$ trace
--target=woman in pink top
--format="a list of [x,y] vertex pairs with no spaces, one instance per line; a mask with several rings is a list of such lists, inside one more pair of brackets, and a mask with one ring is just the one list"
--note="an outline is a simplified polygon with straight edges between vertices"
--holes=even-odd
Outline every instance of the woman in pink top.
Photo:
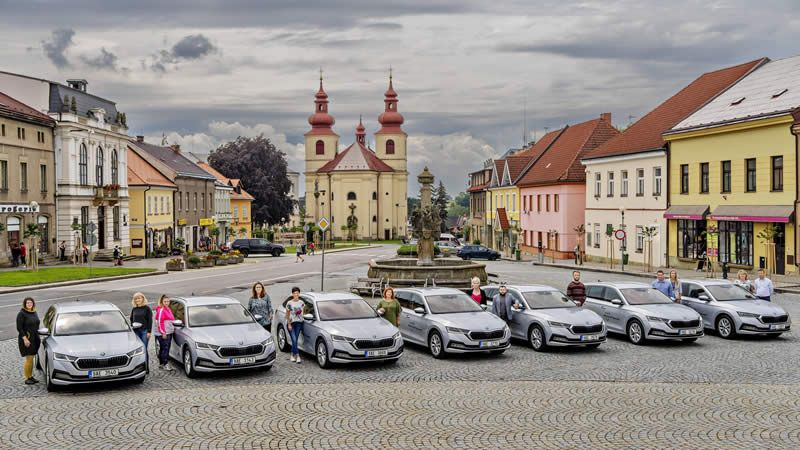
[[470,292],[470,297],[474,300],[480,305],[486,305],[488,300],[488,299],[483,289],[480,288],[480,280],[477,276],[472,279],[472,289]]
[[175,370],[168,365],[169,359],[169,353],[174,327],[172,321],[175,320],[172,312],[169,307],[170,300],[167,295],[162,295],[158,303],[156,310],[157,339],[159,346],[158,356],[160,369],[170,371]]

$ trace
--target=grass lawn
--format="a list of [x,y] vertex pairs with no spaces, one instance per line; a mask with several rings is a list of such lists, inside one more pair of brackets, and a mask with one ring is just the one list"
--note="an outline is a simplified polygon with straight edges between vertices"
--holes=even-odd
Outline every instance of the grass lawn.
[[150,272],[154,271],[157,269],[145,268],[134,269],[120,268],[110,268],[106,267],[96,268],[92,268],[92,273],[90,278],[88,267],[68,267],[64,268],[42,268],[37,272],[32,272],[25,270],[16,271],[0,272],[0,286],[20,286],[65,281],[76,280]]

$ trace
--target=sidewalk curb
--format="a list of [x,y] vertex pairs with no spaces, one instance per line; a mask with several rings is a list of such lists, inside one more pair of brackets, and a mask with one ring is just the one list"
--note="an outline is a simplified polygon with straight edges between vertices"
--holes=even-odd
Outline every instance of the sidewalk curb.
[[35,290],[39,290],[59,287],[63,287],[102,282],[150,276],[161,275],[168,273],[166,270],[156,270],[152,272],[139,273],[126,275],[120,275],[68,281],[44,284],[10,287],[7,289],[0,289],[0,295]]

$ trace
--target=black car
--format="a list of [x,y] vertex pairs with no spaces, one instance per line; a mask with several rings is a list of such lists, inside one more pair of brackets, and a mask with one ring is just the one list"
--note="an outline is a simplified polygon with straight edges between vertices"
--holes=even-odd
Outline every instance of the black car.
[[463,245],[458,251],[456,255],[462,259],[466,260],[474,258],[485,258],[491,261],[497,260],[500,256],[499,252],[487,248],[487,247],[480,245]]
[[232,244],[232,249],[237,250],[245,257],[251,254],[270,254],[275,257],[281,256],[285,252],[285,248],[280,245],[271,243],[265,239],[254,238],[252,239],[236,239]]

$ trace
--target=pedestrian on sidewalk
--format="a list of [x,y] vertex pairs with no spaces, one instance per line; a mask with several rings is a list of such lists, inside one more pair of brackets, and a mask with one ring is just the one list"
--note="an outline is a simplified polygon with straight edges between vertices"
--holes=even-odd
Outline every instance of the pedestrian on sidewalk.
[[573,271],[573,281],[569,283],[566,293],[569,298],[578,303],[579,306],[583,306],[586,298],[586,289],[584,284],[580,280],[581,276],[580,272],[576,270],[577,271]]
[[302,248],[300,244],[296,245],[296,258],[295,262],[297,263],[299,259],[303,263],[304,262],[304,258],[301,255]]
[[172,312],[169,307],[170,301],[168,295],[162,295],[159,300],[156,310],[157,338],[159,346],[158,352],[159,368],[163,370],[171,371],[175,370],[169,364],[169,353],[174,327],[172,321],[175,320]]
[[271,323],[273,316],[273,311],[271,305],[271,300],[265,289],[264,285],[259,281],[254,284],[252,288],[252,295],[248,303],[248,310],[253,316],[258,315],[262,317],[256,320],[262,327],[268,331],[271,331]]
[[88,261],[89,253],[88,249],[85,244],[84,244],[82,248],[83,262],[84,264],[89,262]]
[[674,297],[676,303],[680,303],[681,299],[681,290],[680,283],[678,277],[677,271],[671,269],[669,277],[669,282],[672,284]]
[[14,267],[18,267],[19,265],[20,254],[20,250],[16,243],[12,243],[11,246],[12,262],[12,266]]
[[734,282],[734,284],[741,287],[747,291],[752,294],[754,293],[754,289],[752,284],[750,280],[748,279],[748,275],[746,271],[740,269],[737,274],[737,278]]
[[23,267],[27,267],[27,262],[26,258],[27,254],[26,248],[24,243],[23,241],[20,245],[20,254],[21,262]]
[[771,301],[771,297],[774,293],[774,287],[772,281],[768,278],[765,277],[765,269],[758,269],[758,278],[754,282],[755,295],[760,299],[767,301]]
[[657,289],[666,295],[670,298],[674,298],[674,293],[673,286],[671,282],[664,279],[664,272],[661,270],[657,270],[657,280],[652,282],[651,286]]
[[30,297],[26,297],[23,301],[22,308],[18,314],[16,320],[16,326],[18,334],[18,345],[21,356],[25,358],[24,368],[25,384],[31,385],[39,382],[33,377],[34,363],[34,357],[37,353],[40,345],[40,338],[38,332],[40,324],[40,320],[35,310],[35,303],[34,299]]
[[146,358],[146,372],[149,373],[149,360],[148,343],[152,333],[153,313],[152,309],[147,304],[147,299],[140,291],[133,295],[132,302],[133,307],[130,316],[130,324],[137,322],[141,324],[140,328],[134,330],[134,332],[144,345],[144,351]]
[[123,265],[121,264],[120,255],[120,250],[118,245],[116,245],[113,251],[113,257],[114,265]]
[[485,292],[480,286],[481,280],[477,277],[473,277],[471,281],[472,289],[470,293],[471,298],[476,301],[480,305],[487,305],[489,298]]
[[66,250],[66,246],[65,241],[61,241],[60,246],[59,244],[60,261],[64,261],[66,260],[66,256],[65,254]]
[[290,361],[293,362],[301,363],[298,346],[298,340],[303,328],[304,322],[304,314],[305,302],[299,297],[300,293],[299,287],[292,287],[292,294],[293,298],[286,304],[286,320],[292,343]]
[[503,283],[499,286],[498,293],[493,297],[492,313],[502,319],[507,323],[513,321],[513,313],[518,310],[518,305],[513,296],[508,294],[506,285]]
[[383,314],[383,318],[390,322],[394,326],[399,328],[400,317],[401,317],[402,308],[396,298],[395,293],[392,287],[387,286],[383,292],[383,299],[377,304],[376,309]]
[[309,243],[309,255],[314,255],[315,245],[313,241]]

